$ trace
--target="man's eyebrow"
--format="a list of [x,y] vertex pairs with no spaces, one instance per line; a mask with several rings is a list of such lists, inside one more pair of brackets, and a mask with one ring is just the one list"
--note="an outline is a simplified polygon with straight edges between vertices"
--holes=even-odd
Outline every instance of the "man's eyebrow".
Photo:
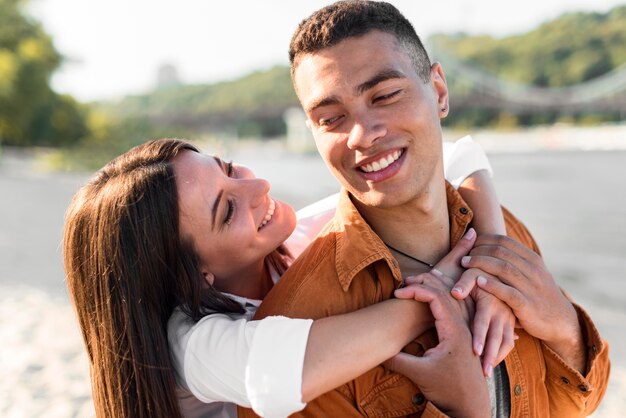
[[305,109],[305,113],[310,113],[316,109],[320,107],[338,104],[341,102],[337,96],[331,96],[325,98],[319,99],[315,101]]
[[[361,84],[355,88],[356,95],[360,95],[384,81],[391,79],[406,78],[406,75],[399,71],[391,69],[387,69],[380,72],[370,79]],[[310,113],[320,107],[338,104],[340,104],[340,99],[336,96],[330,96],[316,100],[305,109],[305,113]]]
[[[212,228],[215,229],[217,213],[223,194],[223,190],[220,190],[214,203],[212,209]],[[214,159],[223,171],[224,171],[224,164],[222,160],[218,157],[217,156],[213,156]]]
[[390,69],[388,70],[384,70],[375,75],[375,76],[356,87],[355,91],[357,95],[361,95],[366,91],[374,87],[378,84],[387,80],[392,79],[402,78],[406,78],[406,75],[396,70]]

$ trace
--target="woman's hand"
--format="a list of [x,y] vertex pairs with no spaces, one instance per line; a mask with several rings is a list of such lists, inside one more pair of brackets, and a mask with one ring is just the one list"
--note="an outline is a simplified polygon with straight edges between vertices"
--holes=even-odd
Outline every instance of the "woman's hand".
[[465,271],[451,291],[452,296],[459,300],[472,299],[477,307],[472,323],[472,346],[476,355],[482,355],[482,363],[485,376],[490,376],[493,368],[503,360],[514,347],[514,342],[517,338],[514,330],[516,323],[516,318],[512,310],[507,304],[488,292],[478,287],[468,287],[471,282],[475,284],[478,277],[491,276],[479,269],[473,268]]
[[[407,277],[404,281],[405,288],[396,290],[395,297],[403,299],[409,299],[413,298],[411,289],[410,288],[412,284],[422,284],[432,275],[444,283],[451,289],[456,281],[459,279],[465,270],[461,265],[461,261],[463,257],[467,256],[474,246],[476,239],[476,231],[471,227],[452,249],[452,250],[441,259],[430,272],[414,276]],[[468,324],[474,316],[475,308],[474,303],[472,299],[466,299],[466,308],[465,313]]]
[[[455,298],[465,300],[466,304],[465,314],[467,322],[471,325],[472,337],[472,346],[475,353],[483,356],[482,365],[485,376],[490,375],[493,367],[502,361],[514,347],[515,334],[514,329],[516,321],[515,317],[509,306],[488,292],[475,286],[477,276],[490,276],[478,269],[472,269],[466,270],[461,267],[461,260],[473,247],[476,240],[476,235],[473,229],[469,229],[465,235],[449,253],[437,263],[435,267],[430,273],[409,277],[405,280],[406,287],[396,290],[395,294],[397,298],[413,298],[412,284],[424,284],[433,275],[445,285]],[[471,294],[470,298],[466,297]]]
[[482,373],[479,359],[471,348],[471,334],[465,318],[466,304],[451,297],[448,287],[436,277],[425,273],[424,284],[414,284],[407,288],[397,290],[411,295],[416,300],[428,303],[435,319],[435,325],[439,340],[439,344],[425,352],[423,357],[417,357],[404,353],[400,353],[386,363],[389,368],[406,376],[415,382],[426,398],[449,416],[468,417],[484,417],[491,416],[491,406],[487,386]]

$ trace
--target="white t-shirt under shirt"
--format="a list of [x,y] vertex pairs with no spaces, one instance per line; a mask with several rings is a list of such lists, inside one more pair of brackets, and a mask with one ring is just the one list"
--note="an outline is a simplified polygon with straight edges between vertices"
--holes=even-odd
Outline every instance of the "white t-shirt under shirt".
[[[236,404],[252,408],[259,416],[275,418],[285,417],[304,408],[301,398],[302,372],[307,341],[312,320],[287,318],[279,316],[269,317],[259,321],[250,321],[262,301],[248,299],[233,295],[227,295],[244,306],[247,314],[239,315],[211,314],[194,323],[177,307],[168,322],[168,338],[178,386],[177,394],[183,415],[187,418],[236,418]],[[491,170],[488,160],[479,145],[467,136],[453,143],[444,143],[444,167],[447,180],[457,187],[471,173],[483,169]],[[293,255],[298,256],[334,214],[338,195],[332,195],[298,211],[298,223],[296,229],[286,243]],[[279,278],[277,274],[271,274],[275,283]]]

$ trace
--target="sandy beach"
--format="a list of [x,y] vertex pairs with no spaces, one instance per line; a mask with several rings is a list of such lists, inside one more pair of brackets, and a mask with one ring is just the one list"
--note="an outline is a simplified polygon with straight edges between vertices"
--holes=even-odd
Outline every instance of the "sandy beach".
[[[0,416],[10,418],[35,417],[93,417],[87,359],[65,287],[60,248],[64,212],[74,192],[88,177],[84,174],[53,174],[40,170],[33,154],[7,149],[0,158],[0,332]],[[626,189],[622,184],[626,174],[626,147],[606,145],[605,149],[585,150],[581,147],[558,147],[551,149],[544,146],[509,151],[502,141],[490,147],[490,137],[477,135],[488,150],[496,174],[495,181],[501,202],[521,218],[533,233],[542,250],[546,263],[557,280],[573,298],[587,309],[611,347],[612,369],[609,390],[601,407],[593,416],[602,418],[623,416],[626,406],[626,286],[623,275],[626,270]],[[337,190],[337,184],[316,154],[292,155],[274,145],[229,151],[230,157],[254,168],[257,174],[271,181],[273,194],[299,207]]]

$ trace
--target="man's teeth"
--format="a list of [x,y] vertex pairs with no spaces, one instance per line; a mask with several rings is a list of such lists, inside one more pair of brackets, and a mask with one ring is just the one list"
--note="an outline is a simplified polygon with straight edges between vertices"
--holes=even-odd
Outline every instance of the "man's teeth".
[[389,155],[371,163],[366,164],[360,167],[362,171],[368,173],[378,171],[386,168],[395,161],[401,156],[402,152],[398,150],[390,154]]
[[270,203],[269,206],[268,211],[265,216],[264,219],[259,227],[259,229],[261,228],[268,223],[271,219],[275,211],[275,204],[274,200],[270,199]]

